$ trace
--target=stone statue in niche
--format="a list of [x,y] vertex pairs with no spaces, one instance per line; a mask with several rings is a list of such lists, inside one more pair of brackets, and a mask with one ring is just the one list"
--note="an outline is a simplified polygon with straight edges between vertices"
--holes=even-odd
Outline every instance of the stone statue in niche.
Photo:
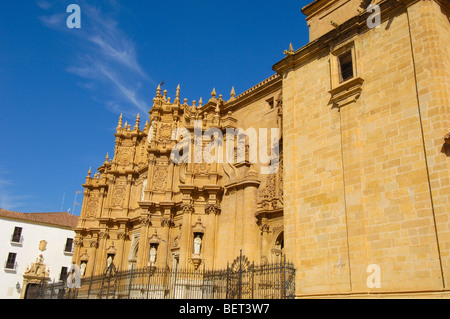
[[113,261],[113,259],[111,255],[109,255],[107,259],[107,269],[108,269],[110,268]]
[[157,251],[155,247],[153,245],[150,250],[150,265],[153,265],[156,261],[156,257]]
[[86,262],[82,262],[81,265],[80,270],[81,276],[85,276],[86,266],[87,266]]
[[200,235],[197,235],[195,239],[194,240],[194,255],[200,255],[201,251],[202,241],[202,239]]

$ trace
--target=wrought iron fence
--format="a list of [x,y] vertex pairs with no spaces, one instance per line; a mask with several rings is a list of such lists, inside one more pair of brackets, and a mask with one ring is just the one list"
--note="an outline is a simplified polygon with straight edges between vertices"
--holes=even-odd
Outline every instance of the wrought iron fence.
[[208,270],[200,268],[196,271],[176,268],[172,269],[163,269],[152,267],[147,267],[140,269],[133,269],[126,271],[115,271],[114,267],[110,268],[102,275],[82,279],[80,288],[69,288],[66,282],[55,283],[51,284],[42,283],[35,293],[34,298],[41,299],[292,299],[295,295],[295,270],[294,265],[283,260],[278,263],[262,265],[256,265],[242,255],[224,270]]

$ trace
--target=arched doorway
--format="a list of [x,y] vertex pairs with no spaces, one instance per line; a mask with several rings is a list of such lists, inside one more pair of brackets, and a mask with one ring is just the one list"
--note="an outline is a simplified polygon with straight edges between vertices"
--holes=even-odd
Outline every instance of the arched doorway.
[[281,231],[279,235],[276,238],[273,245],[272,252],[272,261],[277,263],[281,262],[284,255],[284,231]]
[[30,283],[26,285],[24,299],[38,299],[39,295],[39,290],[40,292],[41,285],[33,283]]
[[137,267],[137,262],[139,247],[139,243],[136,243],[132,249],[129,257],[128,264],[128,269],[136,269]]

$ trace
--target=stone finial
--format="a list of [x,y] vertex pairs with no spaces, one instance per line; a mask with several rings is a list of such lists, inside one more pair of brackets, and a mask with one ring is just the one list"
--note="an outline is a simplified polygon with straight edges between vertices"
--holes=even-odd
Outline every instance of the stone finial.
[[285,50],[284,53],[284,54],[290,56],[288,55],[293,55],[294,53],[294,51],[292,43],[290,43],[289,48],[289,50]]
[[236,95],[234,86],[233,85],[230,95],[231,98],[234,98]]
[[219,114],[220,112],[220,105],[219,101],[217,101],[215,111],[215,113]]
[[213,91],[211,93],[212,98],[215,98],[217,94],[215,90],[215,88],[213,88]]
[[156,97],[161,97],[161,85],[158,85],[156,93]]
[[199,106],[200,108],[203,104],[202,96],[201,98],[200,96],[199,102]]
[[135,125],[134,129],[137,130],[139,129],[140,121],[140,116],[138,112],[135,123]]
[[90,167],[88,171],[88,175],[86,176],[91,177],[92,172],[92,168]]
[[123,114],[121,114],[119,118],[118,127],[117,126],[118,130],[120,128],[122,128],[123,122]]

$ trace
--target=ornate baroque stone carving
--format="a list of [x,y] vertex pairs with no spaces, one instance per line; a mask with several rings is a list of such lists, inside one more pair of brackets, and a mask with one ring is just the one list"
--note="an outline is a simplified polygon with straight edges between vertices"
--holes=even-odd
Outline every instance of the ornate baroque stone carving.
[[158,142],[162,143],[166,143],[166,144],[171,142],[172,132],[172,124],[168,124],[164,123],[160,125],[159,132]]
[[98,248],[99,246],[99,242],[96,240],[91,240],[90,243],[90,247],[93,248]]
[[153,189],[156,191],[161,191],[165,190],[166,186],[167,173],[167,169],[163,167],[157,167],[154,176],[153,185]]
[[164,227],[171,227],[175,226],[175,224],[173,220],[174,219],[168,218],[165,218],[161,219],[161,226]]
[[99,200],[97,194],[92,194],[94,195],[91,195],[88,201],[87,206],[86,213],[86,217],[91,218],[95,218]]
[[133,158],[133,151],[132,147],[122,147],[119,152],[118,161],[117,159],[118,164],[123,165],[127,165],[132,162]]
[[111,206],[114,207],[121,207],[122,205],[125,194],[125,185],[116,185],[116,188],[114,189],[112,201]]
[[261,232],[264,233],[269,233],[270,229],[270,226],[268,224],[264,223],[265,224],[262,224],[260,228],[261,228]]
[[100,232],[99,234],[99,238],[102,239],[109,239],[110,237],[108,233],[109,232]]
[[205,213],[208,214],[219,214],[221,213],[221,209],[219,205],[215,204],[207,204],[205,207]]
[[195,211],[194,205],[192,204],[184,204],[183,206],[182,204],[182,209],[184,214],[193,214]]
[[146,227],[152,226],[152,224],[151,217],[149,216],[147,217],[145,217],[141,219],[141,224]]

